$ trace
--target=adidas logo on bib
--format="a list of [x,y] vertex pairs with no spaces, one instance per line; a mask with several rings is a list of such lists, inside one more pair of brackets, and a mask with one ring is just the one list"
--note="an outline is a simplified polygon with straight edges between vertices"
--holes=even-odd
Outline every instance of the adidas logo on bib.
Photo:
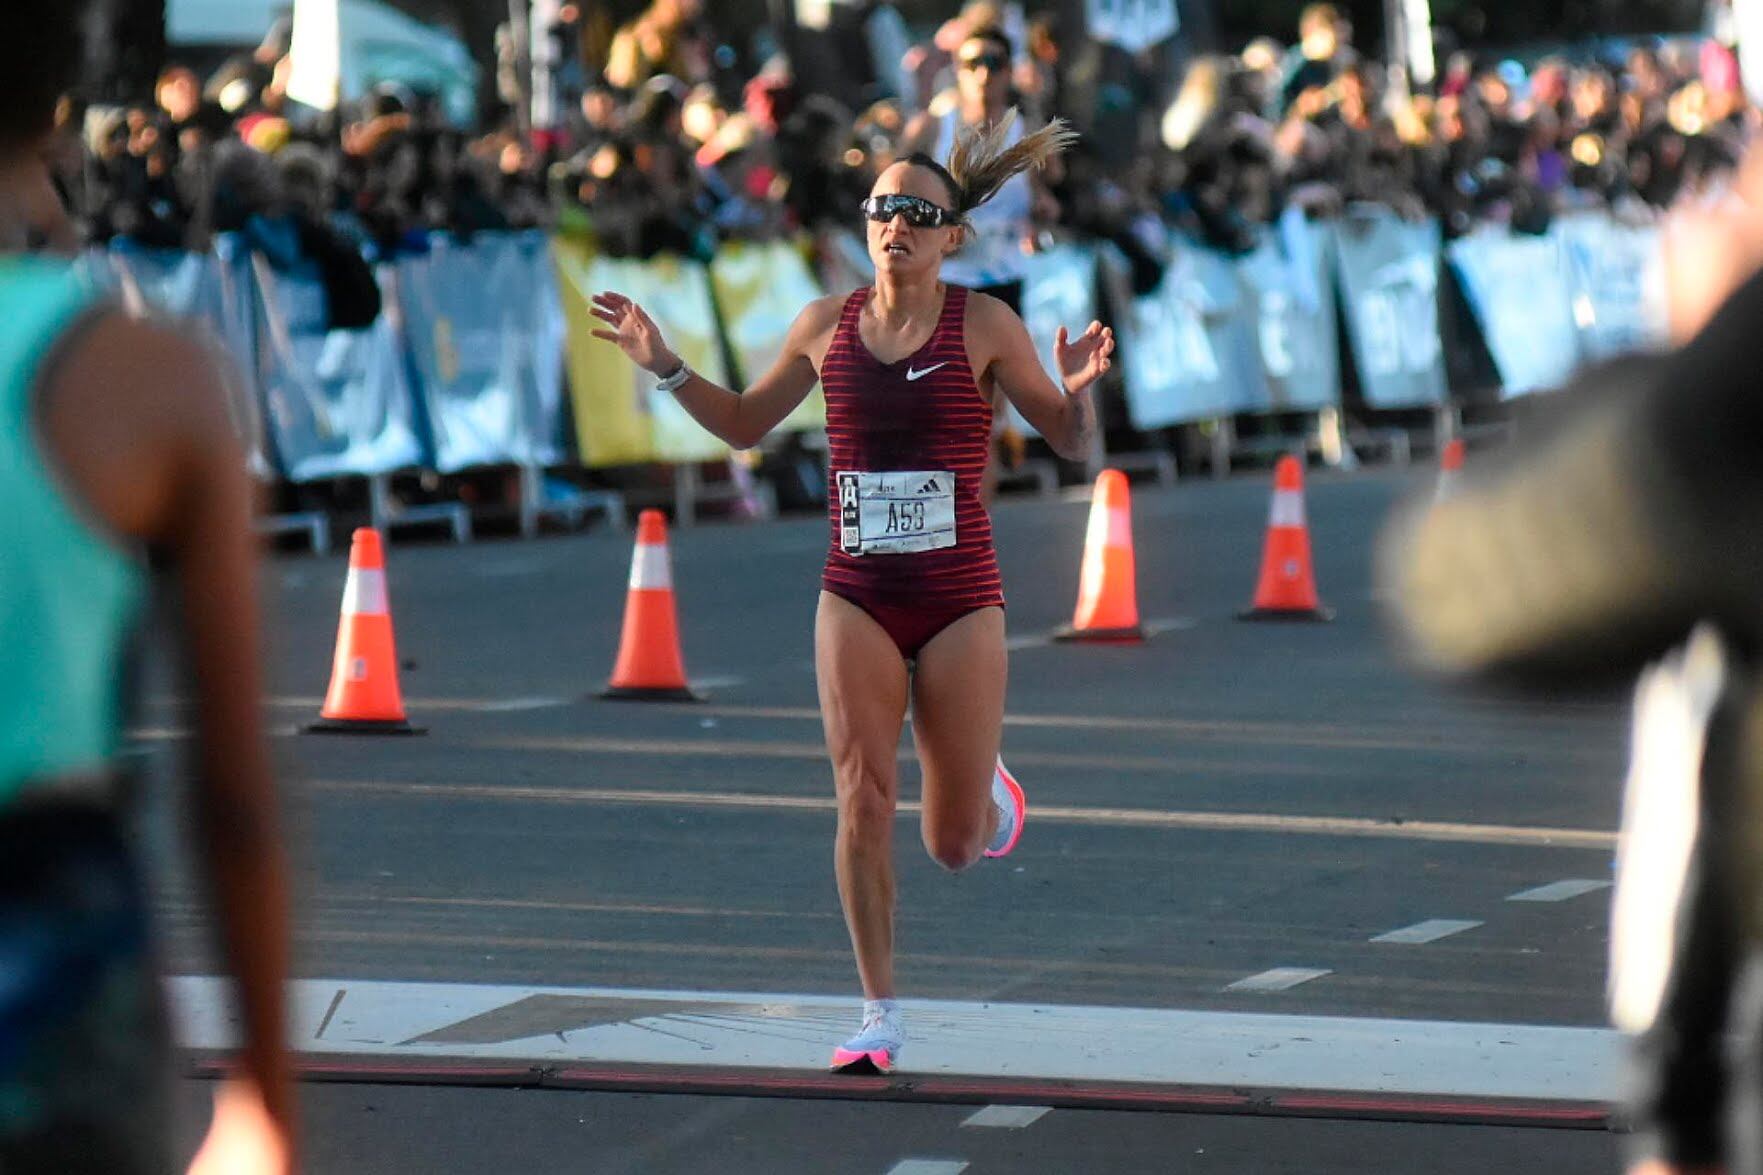
[[922,485],[918,492],[921,493],[941,493],[941,488],[939,483],[934,477]]

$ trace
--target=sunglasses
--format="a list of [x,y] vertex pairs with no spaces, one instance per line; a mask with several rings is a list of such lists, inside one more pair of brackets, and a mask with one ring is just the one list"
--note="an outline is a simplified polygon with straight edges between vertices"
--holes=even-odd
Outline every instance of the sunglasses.
[[903,215],[908,225],[917,228],[937,228],[953,225],[959,222],[958,214],[919,197],[908,195],[891,194],[869,197],[862,202],[860,209],[869,220],[883,224],[890,222],[897,216]]
[[1008,64],[1007,58],[1001,54],[986,53],[971,56],[960,59],[958,64],[962,70],[975,71],[983,67],[995,74],[1001,72]]

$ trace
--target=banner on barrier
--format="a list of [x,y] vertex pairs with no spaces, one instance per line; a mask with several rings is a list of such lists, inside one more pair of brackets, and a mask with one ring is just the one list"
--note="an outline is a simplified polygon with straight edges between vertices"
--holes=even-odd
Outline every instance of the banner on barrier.
[[[1055,333],[1063,325],[1070,336],[1077,336],[1099,317],[1096,296],[1096,252],[1089,247],[1073,244],[1059,244],[1026,258],[1021,314],[1048,376],[1059,386],[1062,378],[1054,355]],[[1010,424],[1027,436],[1039,435],[1014,407],[1006,405]]]
[[[271,436],[285,476],[295,482],[384,473],[421,466],[423,452],[414,421],[414,401],[395,315],[384,311],[371,327],[359,331],[327,330],[326,292],[313,266],[277,273],[261,254],[252,254],[248,262],[258,296],[257,371]],[[384,305],[395,304],[387,271],[380,274]]]
[[1254,407],[1260,374],[1254,333],[1242,308],[1242,292],[1231,264],[1220,255],[1183,242],[1178,243],[1156,291],[1133,300],[1130,322],[1121,330],[1128,409],[1134,428],[1150,429],[1228,416]]
[[465,244],[436,233],[426,254],[401,257],[397,263],[398,303],[432,437],[430,454],[436,469],[446,474],[469,468],[514,464],[550,465],[560,462],[562,341],[546,323],[556,296],[542,234],[482,234]]
[[729,382],[722,356],[705,267],[666,255],[646,262],[600,256],[586,241],[559,237],[552,242],[559,289],[567,323],[569,368],[580,454],[585,466],[602,467],[662,461],[672,463],[708,461],[726,456],[728,447],[697,425],[671,395],[656,390],[653,377],[639,370],[612,344],[591,337],[600,322],[591,315],[592,294],[610,289],[637,300],[659,325],[670,347],[703,376],[726,386]]
[[1622,224],[1599,212],[1561,218],[1553,229],[1561,238],[1571,292],[1574,319],[1586,359],[1596,361],[1631,352],[1657,350],[1668,345],[1663,251],[1658,226]]
[[[785,242],[726,244],[719,248],[708,269],[728,341],[739,370],[736,381],[746,387],[766,373],[777,359],[792,322],[805,307],[823,293],[799,249]],[[825,401],[818,384],[804,401],[778,427],[778,431],[797,432],[825,427]]]
[[1339,403],[1341,387],[1336,308],[1332,284],[1332,238],[1320,227],[1299,222],[1288,232],[1268,235],[1255,251],[1235,261],[1236,274],[1242,286],[1246,313],[1253,316],[1261,379],[1254,389],[1256,411],[1314,411]]
[[1501,378],[1503,394],[1508,397],[1559,386],[1571,376],[1581,357],[1563,245],[1558,236],[1514,234],[1501,227],[1488,226],[1451,243],[1447,251]]
[[178,318],[201,333],[231,361],[223,365],[230,412],[253,475],[264,480],[276,473],[270,458],[261,403],[254,380],[253,293],[249,280],[238,281],[237,239],[225,234],[217,239],[215,253],[201,254],[178,250],[146,249],[118,240],[107,250],[88,253],[80,264],[94,285],[117,296],[131,313],[156,313]]
[[1335,225],[1335,242],[1348,332],[1365,401],[1374,408],[1402,408],[1437,404],[1446,397],[1447,387],[1439,320],[1438,277],[1441,252],[1440,230],[1436,222],[1407,223],[1388,211],[1355,211]]

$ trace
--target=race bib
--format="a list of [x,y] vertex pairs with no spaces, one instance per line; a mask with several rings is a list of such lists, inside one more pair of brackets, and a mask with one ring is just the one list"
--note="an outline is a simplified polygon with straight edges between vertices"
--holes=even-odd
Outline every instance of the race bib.
[[847,555],[908,554],[953,547],[957,541],[954,499],[955,475],[945,471],[894,471],[877,473],[843,472],[836,475],[841,515],[840,546]]

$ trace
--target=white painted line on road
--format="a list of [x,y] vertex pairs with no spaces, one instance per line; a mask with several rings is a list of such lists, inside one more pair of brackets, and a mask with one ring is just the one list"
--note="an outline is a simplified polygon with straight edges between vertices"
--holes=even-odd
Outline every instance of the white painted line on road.
[[966,1170],[969,1164],[961,1160],[927,1159],[914,1158],[901,1161],[888,1170],[887,1175],[957,1175]]
[[528,697],[510,699],[502,701],[488,701],[473,707],[479,711],[489,713],[523,712],[558,707],[570,704],[570,699],[551,697]]
[[[1400,823],[1360,818],[1122,808],[1096,808],[1043,804],[1033,810],[1038,821],[1095,826],[1325,836],[1576,849],[1613,847],[1615,835],[1589,830],[1408,821]],[[645,789],[606,789],[470,783],[429,783],[375,780],[316,780],[304,785],[311,790],[362,796],[393,796],[461,801],[544,802],[580,805],[621,805],[749,810],[837,811],[833,796]],[[672,742],[670,753],[685,755],[748,754],[745,744],[705,740],[700,743]],[[631,740],[600,739],[591,744],[605,753],[648,753],[649,744]],[[824,746],[805,743],[787,752],[774,746],[769,756],[805,760],[824,760]],[[900,818],[916,817],[922,805],[914,801],[900,801],[895,814]],[[1047,756],[1012,753],[1013,766],[1044,762]],[[570,740],[572,748],[584,749],[584,740]]]
[[[1617,1095],[1626,1047],[1615,1030],[1411,1020],[1183,1011],[1171,1009],[902,1000],[912,1046],[905,1060],[910,1074],[1048,1081],[1098,1081],[1430,1096],[1608,1101]],[[766,993],[663,991],[314,979],[290,983],[290,1041],[297,1050],[420,1066],[454,1058],[532,1064],[656,1065],[821,1072],[828,1050],[849,1035],[856,997]],[[241,1032],[231,982],[220,978],[183,976],[167,981],[180,1045],[203,1051],[235,1048]],[[313,1036],[330,1012],[322,1041]]]
[[1510,895],[1505,900],[1514,902],[1559,902],[1611,887],[1612,882],[1603,880],[1571,879],[1545,885]]
[[1482,921],[1466,920],[1432,919],[1375,936],[1368,941],[1376,943],[1421,944],[1433,942],[1483,925]]
[[1022,1129],[1031,1125],[1049,1112],[1050,1106],[1020,1106],[990,1105],[980,1110],[961,1123],[962,1127],[1013,1129]]
[[728,675],[693,678],[690,682],[691,686],[696,689],[717,689],[732,688],[745,684],[747,679],[740,676]]
[[[1005,726],[1073,730],[1139,731],[1175,736],[1186,742],[1344,750],[1455,752],[1485,753],[1489,737],[1470,731],[1453,740],[1427,731],[1405,733],[1385,728],[1348,728],[1335,723],[1213,719],[1188,719],[1141,715],[1060,714],[1011,712],[1005,715]],[[771,719],[819,724],[823,718],[818,707],[713,704],[697,708],[694,712],[728,718]],[[812,672],[815,663],[805,659],[800,667]],[[314,697],[308,704],[318,706],[323,699]]]
[[1275,992],[1287,990],[1306,982],[1331,974],[1331,970],[1288,967],[1270,969],[1231,983],[1222,990],[1229,992]]

